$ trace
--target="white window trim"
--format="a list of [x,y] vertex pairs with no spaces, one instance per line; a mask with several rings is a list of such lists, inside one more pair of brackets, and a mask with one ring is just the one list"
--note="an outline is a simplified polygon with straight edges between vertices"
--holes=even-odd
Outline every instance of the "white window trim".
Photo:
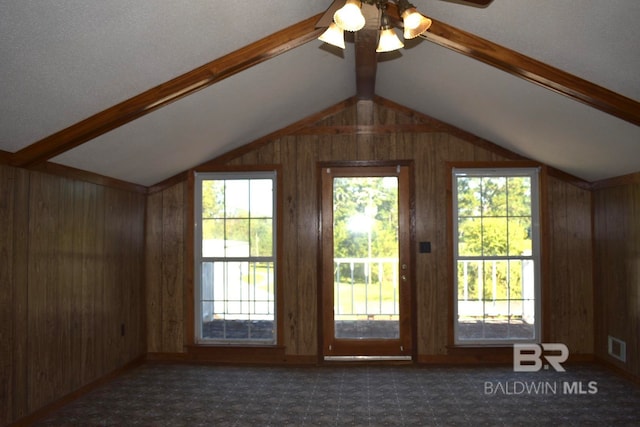
[[[483,168],[460,168],[452,167],[452,194],[453,272],[453,292],[454,346],[494,346],[509,345],[514,343],[533,342],[540,342],[542,317],[541,300],[541,270],[540,237],[541,232],[540,223],[540,168],[534,167],[505,167]],[[458,283],[457,262],[459,258],[458,251],[458,199],[456,178],[460,176],[477,177],[503,176],[510,177],[531,177],[532,237],[532,255],[528,257],[507,256],[497,257],[486,257],[492,259],[512,259],[525,258],[534,260],[534,310],[535,316],[534,337],[530,339],[459,339],[458,304]]]
[[[270,171],[206,172],[194,172],[194,290],[193,294],[194,310],[194,321],[195,343],[200,344],[243,345],[241,346],[264,345],[276,346],[278,342],[278,298],[278,291],[277,238],[277,186],[277,170]],[[274,330],[273,338],[268,340],[252,339],[208,339],[202,338],[202,305],[200,300],[202,283],[202,263],[213,258],[202,257],[202,183],[206,180],[224,180],[227,179],[273,179],[272,214],[273,227],[272,236],[272,256],[268,258],[274,263],[274,316],[273,320]],[[266,257],[253,257],[258,260],[264,260]],[[239,258],[228,258],[233,261]]]

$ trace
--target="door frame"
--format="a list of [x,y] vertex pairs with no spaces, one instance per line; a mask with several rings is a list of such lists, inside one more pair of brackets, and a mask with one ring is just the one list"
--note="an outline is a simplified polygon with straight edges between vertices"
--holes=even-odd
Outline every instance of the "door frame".
[[[318,249],[318,360],[321,364],[328,355],[340,358],[359,360],[363,358],[384,359],[399,357],[406,359],[417,360],[417,334],[415,268],[415,196],[413,160],[397,160],[395,161],[367,161],[321,162],[317,163],[318,191],[318,212],[319,218]],[[324,221],[332,220],[332,218],[323,218],[323,212],[327,209],[333,213],[333,200],[323,199],[323,178],[327,168],[346,169],[356,169],[361,168],[364,174],[353,173],[353,177],[366,176],[366,169],[370,168],[382,176],[380,169],[404,168],[407,175],[405,188],[399,186],[399,191],[406,194],[399,196],[399,203],[406,199],[406,214],[398,219],[403,222],[399,230],[403,233],[399,237],[400,242],[405,241],[403,257],[409,264],[406,273],[408,280],[407,288],[403,293],[410,301],[401,300],[401,313],[405,313],[400,319],[400,338],[393,341],[402,345],[403,349],[389,350],[389,340],[363,340],[333,339],[333,348],[331,352],[326,348],[325,333],[329,329],[333,332],[333,325],[328,325],[324,311],[325,307],[333,307],[333,286],[329,299],[324,281],[330,273],[325,270],[325,260],[333,257],[333,253],[327,254],[324,248],[328,238],[331,242],[331,248],[333,248],[333,233],[325,233],[327,226]],[[356,343],[359,349],[354,351]]]

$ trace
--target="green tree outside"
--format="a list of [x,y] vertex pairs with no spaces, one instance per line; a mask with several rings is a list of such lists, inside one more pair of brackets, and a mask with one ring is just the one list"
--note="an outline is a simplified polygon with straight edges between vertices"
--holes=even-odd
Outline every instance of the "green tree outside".
[[[531,183],[529,177],[457,177],[458,237],[458,256],[470,258],[466,261],[458,260],[458,299],[491,300],[517,299],[522,297],[522,261],[499,259],[505,257],[530,255],[532,250],[531,229],[532,225],[531,200]],[[495,260],[485,260],[492,257],[499,257]],[[464,286],[467,282],[466,293]]]

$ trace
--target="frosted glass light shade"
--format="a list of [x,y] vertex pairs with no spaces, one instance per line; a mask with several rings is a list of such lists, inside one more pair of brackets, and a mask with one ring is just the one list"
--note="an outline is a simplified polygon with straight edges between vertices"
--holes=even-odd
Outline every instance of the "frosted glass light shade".
[[325,32],[317,38],[322,41],[331,45],[345,49],[344,34],[343,30],[334,23],[332,23]]
[[381,30],[378,46],[375,52],[387,52],[397,50],[405,46],[397,36],[393,28],[389,28]]
[[403,35],[405,39],[410,39],[414,38],[427,31],[430,26],[431,26],[432,22],[430,19],[425,17],[412,7],[406,10],[402,13],[402,17],[404,26],[404,33]]
[[354,32],[363,28],[366,20],[361,11],[361,2],[357,0],[347,0],[344,6],[335,12],[334,17],[334,21],[342,30]]

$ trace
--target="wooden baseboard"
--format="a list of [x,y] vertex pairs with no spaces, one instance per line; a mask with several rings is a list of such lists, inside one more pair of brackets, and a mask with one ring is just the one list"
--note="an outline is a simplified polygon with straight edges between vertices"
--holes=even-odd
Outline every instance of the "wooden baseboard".
[[184,353],[151,352],[146,354],[146,361],[151,362],[174,362],[178,363],[187,361],[187,355],[188,354]]
[[[230,348],[221,348],[213,349],[201,348],[195,351],[196,355],[185,353],[147,353],[145,361],[152,362],[181,363],[196,363],[200,362],[219,363],[252,364],[287,365],[291,366],[298,365],[302,365],[306,366],[318,364],[318,357],[314,355],[295,355],[278,353],[277,357],[273,358],[273,354],[266,358],[259,358],[261,352],[264,357],[264,350],[257,353],[253,351],[240,358],[236,357],[238,352]],[[247,352],[246,348],[241,351]]]
[[478,365],[501,364],[509,364],[513,362],[513,351],[512,347],[454,347],[452,346],[447,348],[447,354],[425,355],[418,355],[417,362],[421,364],[463,365]]
[[[513,349],[510,347],[488,348],[475,348],[453,347],[448,349],[448,354],[434,355],[419,355],[417,361],[420,364],[443,365],[508,365],[513,364]],[[571,354],[566,363],[585,363],[594,362],[595,358],[593,354]]]
[[300,366],[317,365],[318,363],[318,357],[315,355],[285,355],[285,361],[287,365],[302,365]]
[[417,361],[418,364],[433,365],[471,365],[469,366],[478,365],[504,365],[513,364],[512,360],[501,356],[493,357],[479,357],[471,355],[466,356],[464,355],[419,355]]
[[634,374],[616,365],[602,356],[596,355],[594,358],[595,362],[599,363],[609,370],[613,372],[617,375],[626,379],[636,384],[640,385],[640,376]]
[[[228,363],[240,364],[244,363],[280,365],[317,365],[321,363],[319,358],[315,355],[291,355],[285,354],[277,359],[258,360],[258,355],[247,356],[247,349],[237,349],[229,354],[229,350],[219,349],[213,351],[199,350],[209,357],[193,357],[186,353],[147,353],[146,361],[154,362],[191,363],[195,362]],[[428,355],[418,355],[415,362],[419,364],[442,365],[509,365],[513,363],[513,350],[509,347],[501,347],[497,348],[450,348],[448,354]],[[589,363],[600,362],[593,354],[571,354],[566,363]],[[233,357],[239,354],[246,354],[238,359]],[[355,365],[352,361],[345,365]]]
[[120,376],[126,372],[139,366],[145,362],[145,355],[142,355],[121,367],[116,369],[94,381],[85,385],[53,402],[39,409],[11,424],[13,426],[30,426],[48,416],[57,410],[86,394]]

